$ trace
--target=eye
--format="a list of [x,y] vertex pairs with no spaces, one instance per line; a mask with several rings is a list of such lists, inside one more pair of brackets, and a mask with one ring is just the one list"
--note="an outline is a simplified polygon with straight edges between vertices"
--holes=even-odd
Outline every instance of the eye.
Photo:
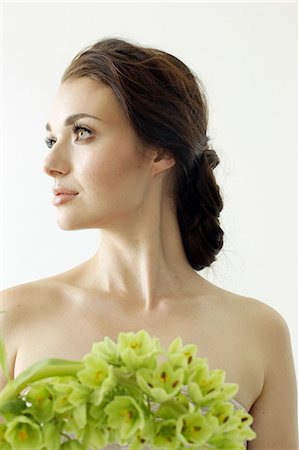
[[[91,130],[90,130],[86,127],[82,125],[76,124],[76,122],[73,126],[72,130],[74,134],[78,135],[79,140],[84,140],[89,137],[93,134]],[[86,135],[84,137],[84,133],[88,135]],[[83,132],[83,136],[82,134]]]
[[45,142],[48,148],[52,148],[53,145],[56,141],[54,139],[46,138],[45,137]]
[[[93,132],[86,127],[75,123],[72,128],[72,132],[76,135],[78,136],[76,140],[75,138],[75,143],[78,139],[79,141],[83,140],[83,141],[90,137],[93,133]],[[52,148],[56,140],[51,138],[46,137],[45,140],[45,142],[48,148]]]

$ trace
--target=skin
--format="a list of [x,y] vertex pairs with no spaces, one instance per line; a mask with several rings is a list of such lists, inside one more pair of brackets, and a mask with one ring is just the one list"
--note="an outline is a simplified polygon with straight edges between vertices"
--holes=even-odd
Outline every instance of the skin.
[[[95,228],[100,229],[100,240],[97,252],[91,259],[65,273],[10,288],[1,293],[1,301],[6,314],[0,319],[7,350],[9,372],[12,378],[35,362],[45,358],[81,359],[90,349],[93,342],[99,341],[108,335],[115,341],[119,331],[137,331],[142,328],[159,337],[164,348],[178,335],[187,343],[196,343],[201,356],[208,357],[210,369],[224,368],[227,381],[239,384],[240,390],[236,399],[252,414],[257,438],[248,444],[248,450],[298,450],[297,403],[296,377],[289,332],[286,322],[273,308],[257,300],[226,291],[208,282],[194,271],[187,261],[182,244],[173,201],[169,194],[175,161],[161,148],[144,149],[110,89],[86,78],[61,84],[54,99],[49,118],[51,129],[46,136],[56,141],[45,158],[44,169],[56,184],[79,193],[73,200],[57,207],[57,223],[64,230]],[[102,119],[83,119],[78,122],[94,131],[92,137],[82,129],[75,135],[70,126],[63,126],[67,116],[84,112]],[[0,390],[6,381],[0,372]],[[157,154],[162,158],[155,162]]]

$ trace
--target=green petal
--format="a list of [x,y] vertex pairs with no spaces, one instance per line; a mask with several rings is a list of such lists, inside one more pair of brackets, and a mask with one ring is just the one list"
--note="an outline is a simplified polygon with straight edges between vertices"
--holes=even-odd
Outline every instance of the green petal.
[[57,428],[54,423],[48,422],[50,423],[45,424],[42,430],[43,435],[43,439],[44,445],[47,449],[48,450],[59,450],[60,448],[60,440],[61,442],[60,434],[59,430]]
[[75,421],[79,428],[79,429],[83,428],[86,424],[86,404],[82,404],[73,409],[73,417]]
[[[7,358],[6,351],[3,338],[0,335],[0,366],[2,369],[4,374],[7,381],[11,380],[10,379],[7,362]],[[0,311],[0,313],[4,313],[6,311]]]
[[39,450],[42,446],[42,434],[38,425],[26,416],[21,415],[15,418],[7,424],[7,428],[4,435],[5,439],[11,444],[14,450]]
[[83,446],[76,440],[70,440],[68,441],[63,443],[60,448],[62,450],[83,450]]
[[84,435],[82,441],[82,445],[84,448],[88,448],[88,450],[97,450],[100,448],[104,448],[108,443],[108,432],[106,428],[107,427],[102,427],[92,426],[89,424],[87,424],[84,431]]

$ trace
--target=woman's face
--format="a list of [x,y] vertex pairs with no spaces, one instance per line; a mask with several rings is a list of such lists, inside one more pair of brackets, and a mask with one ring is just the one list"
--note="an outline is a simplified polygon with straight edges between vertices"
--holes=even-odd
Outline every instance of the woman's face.
[[[46,137],[47,144],[50,148],[44,161],[44,171],[53,178],[53,187],[57,186],[79,193],[69,201],[63,204],[57,205],[59,226],[64,229],[102,228],[105,223],[118,223],[128,215],[137,211],[141,205],[153,176],[152,165],[152,156],[148,153],[144,156],[140,151],[142,146],[133,128],[129,122],[120,106],[112,89],[86,77],[66,82],[61,85],[55,97],[51,108]],[[95,117],[83,117],[73,120],[71,116],[79,114],[87,114]]]

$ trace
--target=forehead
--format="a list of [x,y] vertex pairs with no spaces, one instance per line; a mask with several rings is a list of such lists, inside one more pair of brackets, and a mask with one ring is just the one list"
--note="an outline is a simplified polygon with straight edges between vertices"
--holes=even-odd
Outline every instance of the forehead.
[[95,116],[104,115],[107,121],[126,120],[125,115],[119,102],[113,91],[110,87],[93,80],[86,77],[73,80],[68,80],[60,85],[58,90],[55,95],[51,105],[50,112],[49,122],[54,124],[54,122],[62,122],[66,116],[74,114],[79,114],[83,112]]

